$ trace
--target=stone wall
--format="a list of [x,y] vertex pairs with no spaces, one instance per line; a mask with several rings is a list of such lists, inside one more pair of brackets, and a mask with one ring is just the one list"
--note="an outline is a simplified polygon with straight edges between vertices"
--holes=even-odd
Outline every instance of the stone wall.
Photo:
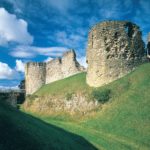
[[71,50],[65,53],[64,54],[62,58],[59,58],[52,60],[46,64],[46,84],[65,78],[78,73],[82,71],[83,70],[84,70],[76,60],[76,55],[74,51],[75,50]]
[[63,75],[61,73],[61,59],[59,58],[56,59],[51,61],[47,63],[46,68],[46,84],[50,83],[54,81],[59,80],[63,78]]
[[70,76],[78,73],[84,71],[84,68],[77,62],[76,57],[74,50],[71,50],[65,53],[64,54],[62,58],[57,58],[46,63],[36,63],[30,62],[26,64],[25,74],[26,86],[26,94],[32,94],[39,89],[42,85],[50,83],[58,80],[63,79]]
[[147,47],[147,53],[149,60],[150,58],[150,34],[149,32],[148,37],[147,42],[148,40]]
[[46,74],[46,63],[45,63],[30,62],[26,64],[25,69],[25,78],[26,84],[25,82],[26,90],[26,94],[29,95],[27,94],[32,94],[43,85],[45,84]]
[[62,69],[61,67],[62,71],[64,77],[72,75],[78,73],[85,70],[84,69],[81,65],[80,67],[80,65],[77,61],[76,59],[76,55],[74,51],[73,50],[70,54],[70,52],[66,52],[62,58]]
[[28,97],[23,105],[23,108],[27,111],[31,111],[36,113],[40,113],[48,115],[48,114],[67,113],[74,115],[72,114],[84,115],[95,111],[96,110],[101,108],[101,104],[97,101],[95,100],[91,100],[91,101],[86,98],[89,96],[84,94],[86,93],[74,93],[68,101],[65,97],[52,96],[50,95],[36,96],[34,99],[34,96],[32,101],[29,97]]
[[139,64],[142,62],[144,54],[144,43],[142,40],[141,34],[142,34],[138,26],[137,25],[130,22],[124,21],[108,21],[97,24],[93,27],[89,33],[88,41],[87,54],[87,61],[88,65],[87,76],[87,82],[90,86],[97,87],[98,87],[111,82],[125,75],[131,71]]

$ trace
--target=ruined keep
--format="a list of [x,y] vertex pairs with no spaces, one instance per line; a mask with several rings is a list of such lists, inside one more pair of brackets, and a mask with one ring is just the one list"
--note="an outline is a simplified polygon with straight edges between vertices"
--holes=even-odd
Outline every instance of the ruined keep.
[[78,63],[76,59],[76,55],[74,50],[71,50],[65,53],[64,54],[62,58],[57,58],[46,63],[44,62],[39,63],[37,62],[28,62],[25,67],[25,72],[26,90],[26,94],[32,94],[39,89],[42,85],[46,84],[62,79],[78,73],[84,71],[84,68]]
[[105,21],[94,26],[89,33],[88,41],[87,54],[87,60],[88,66],[87,73],[87,77],[86,79],[88,84],[93,87],[98,87],[111,82],[123,76],[132,71],[135,67],[141,63],[142,63],[144,55],[144,43],[142,39],[142,34],[139,27],[135,24],[127,21]]

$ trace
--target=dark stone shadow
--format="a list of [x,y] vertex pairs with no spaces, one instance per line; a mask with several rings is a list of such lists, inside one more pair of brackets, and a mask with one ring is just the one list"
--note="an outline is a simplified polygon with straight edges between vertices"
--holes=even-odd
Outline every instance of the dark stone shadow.
[[0,150],[98,150],[92,144],[82,137],[78,135],[71,133],[53,125],[47,123],[39,119],[32,116],[19,111],[1,102],[0,103]]
[[21,92],[23,93],[19,93],[17,96],[17,104],[23,104],[25,101],[25,93]]

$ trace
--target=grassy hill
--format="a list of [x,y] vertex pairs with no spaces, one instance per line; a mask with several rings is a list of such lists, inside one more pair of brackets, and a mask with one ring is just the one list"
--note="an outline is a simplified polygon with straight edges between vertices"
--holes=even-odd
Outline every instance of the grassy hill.
[[134,71],[126,76],[103,87],[94,89],[87,86],[85,80],[85,73],[78,74],[74,76],[44,86],[38,91],[34,95],[40,96],[44,95],[65,96],[65,93],[80,92],[91,95],[92,91],[96,90],[96,93],[103,93],[107,88],[111,93],[109,100],[103,104],[102,109],[99,109],[87,116],[70,116],[62,114],[63,115],[48,115],[29,112],[24,113],[13,109],[2,103],[0,103],[0,150],[48,150],[57,150],[61,149],[82,150],[98,149],[103,150],[149,150],[150,148],[150,109],[150,64],[143,64]]
[[[150,64],[144,64],[137,68],[136,70],[124,77],[105,86],[95,89],[100,92],[108,88],[111,92],[111,97],[109,101],[103,105],[102,110],[99,110],[91,115],[91,117],[80,118],[76,116],[73,116],[73,119],[70,119],[66,116],[47,116],[43,115],[33,114],[39,117],[44,121],[48,123],[56,125],[62,128],[71,132],[82,136],[90,142],[100,149],[115,150],[132,150],[136,149],[141,150],[146,150],[150,149],[150,143],[149,145],[150,137],[150,76]],[[63,95],[67,92],[81,92],[90,93],[94,89],[87,86],[85,80],[85,72],[77,75],[43,86],[38,92],[34,93],[39,96],[48,94],[53,95]]]
[[66,131],[53,125],[46,123],[41,120],[31,116],[18,111],[5,104],[2,102],[0,102],[0,150],[75,150],[79,149],[80,150],[88,150],[86,149],[92,150],[96,150],[96,148],[90,144],[90,143],[80,136],[77,135]]

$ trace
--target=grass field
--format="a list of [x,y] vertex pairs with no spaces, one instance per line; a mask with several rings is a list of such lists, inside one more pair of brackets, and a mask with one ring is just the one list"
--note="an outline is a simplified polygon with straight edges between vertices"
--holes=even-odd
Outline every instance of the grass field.
[[[102,109],[95,112],[90,115],[92,116],[84,117],[62,115],[56,116],[58,115],[49,116],[38,114],[32,114],[32,112],[25,112],[31,115],[26,114],[17,111],[4,109],[4,107],[0,105],[0,118],[3,118],[0,123],[1,127],[6,120],[6,125],[2,127],[6,130],[0,131],[5,135],[0,134],[0,140],[3,137],[14,138],[8,136],[11,134],[4,134],[4,131],[9,130],[5,133],[9,133],[13,132],[9,129],[11,126],[15,128],[15,133],[19,132],[20,133],[15,135],[19,138],[15,140],[18,142],[20,138],[22,144],[29,142],[31,146],[38,146],[33,149],[39,148],[43,150],[47,150],[49,145],[50,149],[64,149],[62,150],[73,149],[77,150],[80,149],[84,149],[88,150],[96,148],[102,150],[149,150],[150,148],[150,103],[150,64],[144,64],[139,67],[134,71],[126,76],[107,85],[96,89],[96,90],[100,92],[105,89],[109,89],[111,92],[111,96],[110,100],[103,105]],[[67,92],[81,92],[90,93],[93,89],[87,86],[85,82],[85,73],[82,73],[44,86],[38,91],[35,94],[39,96],[49,94],[57,96],[58,93],[63,96]],[[22,138],[22,134],[29,138]],[[13,147],[13,139],[11,143]],[[43,144],[48,146],[42,146]],[[37,120],[34,117],[38,118]],[[33,117],[29,116],[32,115]]]
[[[126,149],[135,149],[146,150],[150,149],[150,143],[149,145],[150,137],[150,77],[150,64],[144,64],[131,73],[124,77],[103,87],[96,89],[100,91],[104,89],[111,89],[111,98],[109,102],[105,103],[102,110],[97,112],[89,118],[84,118],[75,120],[75,116],[72,120],[68,120],[68,117],[52,116],[38,116],[48,123],[52,123],[60,127],[72,132],[80,135],[84,137],[98,148],[101,149],[115,150]],[[86,92],[90,92],[92,89],[87,86],[85,82],[85,72],[66,79],[52,83],[41,88],[36,94],[46,94],[50,93],[55,95],[58,91],[61,94],[63,94],[69,90],[74,93],[77,90]]]
[[42,96],[43,95],[53,95],[62,96],[66,94],[64,93],[70,93],[83,91],[88,92],[91,88],[88,86],[87,85],[85,81],[86,75],[86,73],[79,73],[79,74],[71,76],[71,77],[66,78],[62,80],[57,81],[50,84],[47,84],[40,88],[34,95]]
[[0,102],[0,150],[63,150],[85,150],[89,149],[92,150],[96,150],[96,148],[81,136],[71,133],[53,125],[49,123],[47,123],[41,120],[27,114],[18,111],[5,104],[2,102]]

